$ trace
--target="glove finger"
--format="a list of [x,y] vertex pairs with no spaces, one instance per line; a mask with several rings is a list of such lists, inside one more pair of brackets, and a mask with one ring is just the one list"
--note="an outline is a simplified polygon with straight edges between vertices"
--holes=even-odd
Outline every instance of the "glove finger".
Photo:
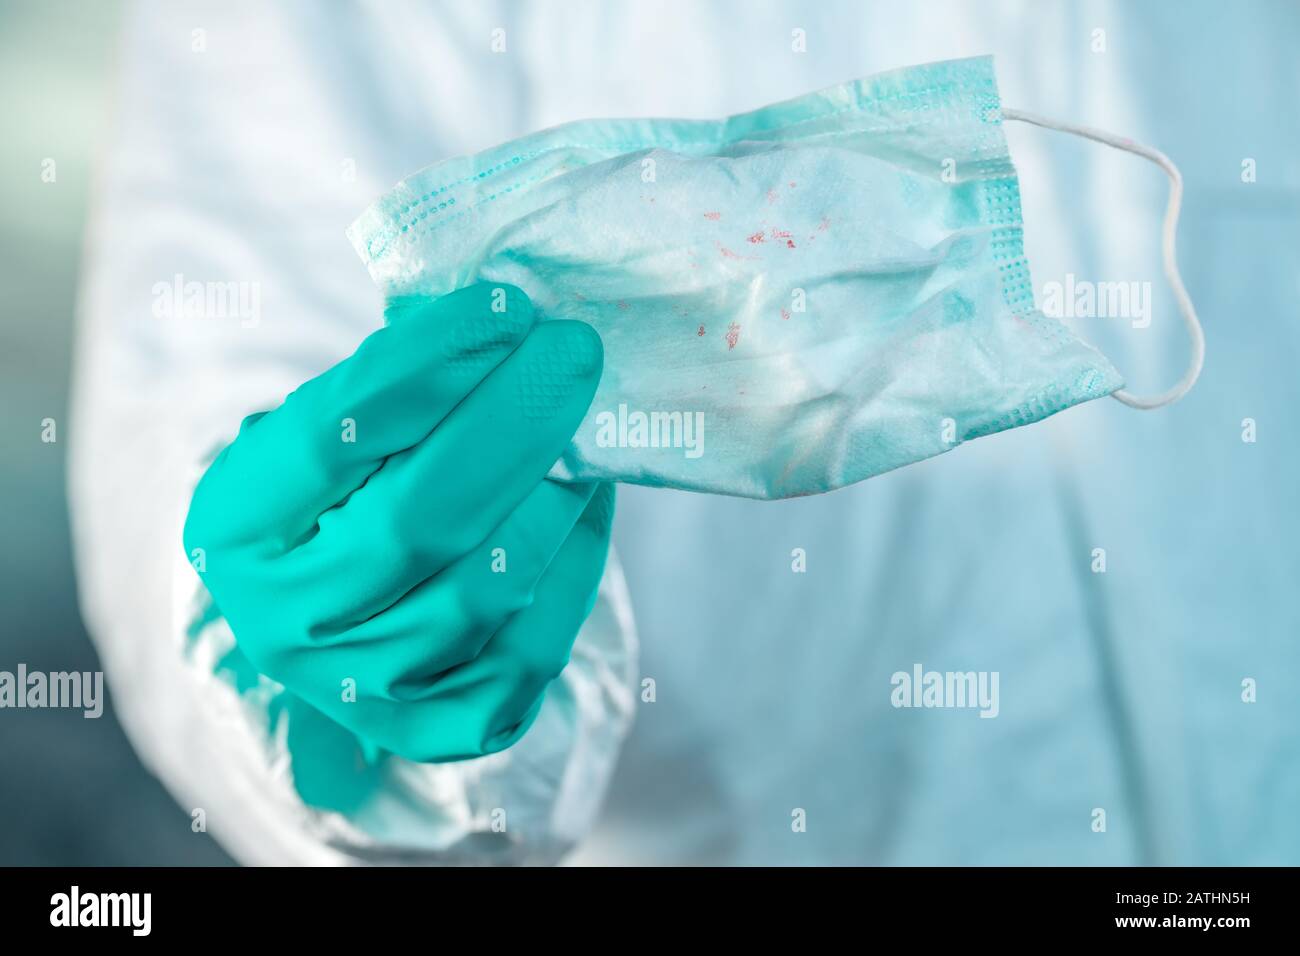
[[546,689],[566,665],[579,630],[594,606],[608,551],[615,497],[613,484],[600,484],[576,525],[538,583],[533,601],[487,641],[479,656],[439,676],[421,697],[391,710],[380,745],[412,760],[434,761],[464,759],[505,749],[521,738],[538,714]]
[[362,488],[318,519],[319,532],[289,553],[270,560],[256,577],[269,594],[291,595],[315,582],[329,582],[328,590],[316,587],[310,614],[322,633],[343,630],[395,603],[410,590],[476,548],[535,489],[564,450],[590,404],[600,377],[602,358],[600,339],[593,329],[581,322],[553,321],[537,325],[522,345],[494,371],[418,446],[390,457]]
[[314,527],[317,517],[358,487],[391,455],[416,445],[522,342],[535,321],[533,307],[521,290],[502,284],[479,284],[431,301],[407,302],[390,325],[366,337],[354,354],[297,389],[275,410],[246,418],[236,439],[213,462],[196,489],[185,534],[186,548],[252,545],[267,553],[283,551]]
[[344,678],[353,679],[359,703],[341,708],[340,722],[366,721],[369,700],[400,701],[422,693],[436,675],[476,656],[486,642],[511,616],[531,603],[536,585],[582,515],[596,487],[595,483],[563,484],[544,480],[496,530],[478,547],[439,574],[423,582],[388,609],[334,635],[308,638],[259,653],[255,640],[241,640],[241,647],[260,670],[307,695],[313,687],[324,697],[317,705],[332,715],[337,708],[331,703]]

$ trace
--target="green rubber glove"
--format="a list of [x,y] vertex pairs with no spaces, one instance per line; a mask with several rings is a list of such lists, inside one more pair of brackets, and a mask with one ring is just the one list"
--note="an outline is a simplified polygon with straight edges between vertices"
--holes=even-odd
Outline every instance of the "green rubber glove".
[[469,287],[434,301],[407,302],[388,326],[369,336],[351,357],[291,393],[278,409],[246,418],[237,437],[214,461],[195,490],[183,536],[188,555],[203,548],[203,579],[250,663],[357,736],[368,752],[383,749],[420,762],[458,760],[505,749],[523,735],[539,711],[546,687],[564,669],[579,627],[592,609],[607,553],[614,499],[612,484],[560,484],[545,478],[589,407],[602,371],[603,349],[595,330],[577,321],[534,322],[534,310],[521,290],[500,284]]

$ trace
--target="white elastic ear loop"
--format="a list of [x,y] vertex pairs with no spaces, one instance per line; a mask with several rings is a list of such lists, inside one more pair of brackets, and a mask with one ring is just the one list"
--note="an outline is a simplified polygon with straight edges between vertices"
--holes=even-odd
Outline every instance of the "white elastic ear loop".
[[1192,352],[1188,367],[1181,380],[1166,392],[1150,397],[1139,397],[1123,389],[1113,392],[1112,397],[1133,408],[1148,410],[1168,405],[1185,395],[1195,383],[1202,369],[1205,350],[1204,334],[1192,302],[1185,289],[1177,266],[1175,240],[1183,189],[1181,173],[1170,159],[1158,150],[1134,142],[1130,139],[1092,128],[1049,119],[1021,110],[1002,108],[1003,119],[1019,121],[1084,137],[1146,158],[1163,169],[1171,181],[1170,192],[1162,229],[1162,241],[1164,273],[1173,292],[1191,342]]

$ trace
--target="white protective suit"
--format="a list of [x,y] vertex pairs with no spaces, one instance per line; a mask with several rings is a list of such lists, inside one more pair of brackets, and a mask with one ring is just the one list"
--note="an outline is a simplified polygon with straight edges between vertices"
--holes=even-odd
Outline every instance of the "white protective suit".
[[[1239,23],[1211,5],[878,4],[843,3],[138,4],[126,20],[117,102],[90,230],[74,411],[71,491],[83,607],[126,729],[145,762],[236,858],[246,863],[553,862],[594,828],[573,860],[613,862],[856,863],[1297,863],[1295,714],[1280,688],[1299,680],[1296,517],[1208,503],[1278,498],[1288,453],[1242,444],[1237,421],[1296,410],[1297,325],[1215,342],[1217,316],[1294,302],[1294,269],[1269,259],[1295,232],[1266,211],[1297,200],[1295,114],[1266,119],[1214,82],[1186,95],[1211,58],[1239,63],[1256,89],[1295,80],[1296,15],[1278,3]],[[313,810],[296,791],[283,718],[269,719],[277,686],[222,670],[233,638],[185,559],[180,532],[194,482],[246,414],[275,406],[293,388],[347,356],[381,321],[382,303],[343,231],[392,182],[430,163],[575,118],[642,115],[721,116],[892,67],[994,52],[1005,103],[1126,133],[1170,152],[1189,179],[1180,254],[1212,342],[1205,378],[1179,406],[1144,416],[1104,400],[831,495],[772,504],[623,487],[612,561],[570,664],[525,739],[504,754],[435,767],[392,759],[351,813]],[[1167,183],[1141,161],[1033,129],[1008,132],[1022,178],[1029,259],[1037,280],[1066,275],[1154,279],[1154,322],[1140,334],[1123,324],[1077,324],[1144,393],[1165,388],[1184,365],[1182,330],[1160,276],[1157,233]],[[1001,674],[1000,715],[893,708],[889,675],[914,665]],[[197,320],[158,313],[176,282],[242,283],[247,311]],[[1239,194],[1239,158],[1273,157],[1273,183]],[[1243,705],[1240,681],[1255,677],[1273,688]],[[506,833],[493,832],[494,809],[509,808]],[[1109,555],[1107,574],[1093,574],[1096,548]],[[1096,29],[1107,31],[1108,52],[1092,53]],[[807,553],[808,571],[792,572],[794,549]]]

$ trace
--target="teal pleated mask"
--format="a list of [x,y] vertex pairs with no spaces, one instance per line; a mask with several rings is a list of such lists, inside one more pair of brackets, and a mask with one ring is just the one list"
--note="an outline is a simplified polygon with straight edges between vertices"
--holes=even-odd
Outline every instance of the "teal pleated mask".
[[1004,117],[1059,127],[1168,163],[1159,153],[1107,135],[1001,109],[991,57],[918,66],[856,81],[719,121],[640,119],[575,122],[427,168],[399,185],[362,215],[348,233],[390,302],[440,295],[479,281],[516,284],[545,318],[580,319],[596,328],[604,344],[604,371],[593,405],[551,476],[560,480],[601,479],[759,498],[779,498],[823,492],[944,452],[965,440],[1034,422],[1076,404],[1113,393],[1136,407],[1156,407],[1186,392],[1200,368],[1200,331],[1173,264],[1173,231],[1181,185],[1175,169],[1165,261],[1195,344],[1193,366],[1177,389],[1149,401],[1127,395],[1120,375],[1102,355],[1036,308],[1023,248],[1019,185],[1002,126]]

